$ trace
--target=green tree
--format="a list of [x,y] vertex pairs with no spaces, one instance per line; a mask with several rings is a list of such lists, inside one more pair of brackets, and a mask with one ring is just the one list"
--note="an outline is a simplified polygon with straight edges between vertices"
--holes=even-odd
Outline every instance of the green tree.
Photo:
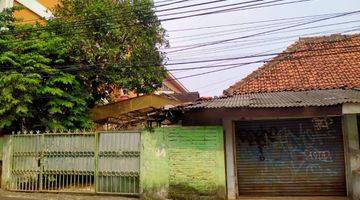
[[152,1],[146,0],[141,2],[135,1],[131,3],[127,0],[123,1],[107,0],[60,0],[60,4],[54,11],[54,18],[47,21],[42,25],[25,25],[21,23],[16,23],[13,14],[14,9],[0,13],[0,127],[11,130],[28,129],[77,129],[90,128],[92,124],[89,117],[89,108],[104,98],[111,100],[110,95],[113,88],[120,88],[142,93],[149,93],[155,90],[161,84],[165,74],[162,64],[165,57],[158,48],[168,43],[164,38],[165,32],[154,12]]
[[92,124],[89,117],[88,106],[86,101],[90,96],[74,75],[65,72],[61,69],[58,69],[54,66],[61,66],[68,61],[68,48],[64,39],[51,32],[47,31],[38,25],[22,25],[15,22],[12,14],[13,10],[6,10],[0,14],[0,120],[0,128],[11,130],[15,130],[74,129],[83,129],[91,128]]
[[159,48],[167,43],[164,36],[165,32],[153,10],[153,4],[151,0],[133,1],[131,4],[129,0],[122,1],[108,0],[61,0],[59,5],[53,12],[55,16],[48,24],[49,28],[59,35],[65,38],[66,44],[69,48],[70,64],[76,64],[73,69],[81,79],[83,85],[87,87],[95,102],[103,98],[108,98],[113,88],[121,88],[140,93],[151,93],[161,84],[165,75],[165,71],[162,65],[164,57]]

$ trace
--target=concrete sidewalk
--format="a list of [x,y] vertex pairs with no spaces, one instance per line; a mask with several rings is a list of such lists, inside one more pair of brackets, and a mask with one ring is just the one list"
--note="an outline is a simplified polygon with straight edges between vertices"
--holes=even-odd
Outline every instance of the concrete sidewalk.
[[137,200],[138,198],[123,197],[115,196],[109,196],[107,195],[99,196],[88,194],[70,194],[58,193],[60,194],[54,193],[34,193],[16,192],[12,192],[1,190],[0,191],[0,200]]
[[348,198],[346,197],[336,197],[324,196],[320,196],[302,197],[297,197],[291,196],[293,197],[241,197],[237,200],[348,200]]

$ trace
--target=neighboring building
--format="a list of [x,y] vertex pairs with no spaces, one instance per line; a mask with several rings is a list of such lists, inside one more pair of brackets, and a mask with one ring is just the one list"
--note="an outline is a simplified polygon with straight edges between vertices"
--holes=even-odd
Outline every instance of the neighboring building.
[[190,92],[168,71],[166,77],[164,80],[161,87],[152,94],[147,95],[134,93],[130,91],[125,93],[122,89],[116,91],[120,92],[114,92],[113,96],[116,102],[104,105],[97,106],[91,110],[92,116],[92,120],[97,123],[97,130],[122,130],[137,129],[145,126],[145,122],[149,120],[147,113],[166,107],[173,107],[183,103],[186,103],[196,101],[200,97],[198,92]]
[[[151,108],[159,108],[168,105],[176,105],[180,103],[189,102],[193,101],[199,98],[199,93],[195,92],[190,92],[169,72],[167,72],[166,77],[163,82],[161,87],[152,95],[138,98],[144,94],[137,94],[131,91],[126,91],[122,89],[115,89],[111,94],[115,100],[115,103],[93,109],[93,120],[99,123],[99,129],[116,129],[120,127],[124,128],[136,126],[144,117],[145,111],[147,112],[151,110]],[[16,18],[26,23],[33,23],[40,22],[44,19],[52,17],[51,10],[58,4],[59,0],[0,0],[0,9],[16,6],[22,6],[25,8],[14,13],[15,17]]]
[[[360,200],[360,177],[359,173],[360,169],[359,128],[360,98],[360,34],[353,35],[335,35],[320,37],[302,38],[283,52],[245,78],[224,91],[224,97],[210,100],[196,102],[171,109],[161,111],[164,113],[182,111],[182,125],[191,127],[198,126],[222,126],[224,133],[225,155],[227,198],[234,199],[244,195],[267,196],[348,196]],[[204,157],[204,161],[212,159]],[[187,135],[189,141],[193,140]]]
[[56,6],[58,2],[58,0],[0,0],[0,10],[14,6],[21,6],[25,8],[23,9],[15,12],[15,18],[19,19],[26,23],[35,23],[38,21],[40,21],[45,18],[46,19],[51,18],[52,14],[50,10]]

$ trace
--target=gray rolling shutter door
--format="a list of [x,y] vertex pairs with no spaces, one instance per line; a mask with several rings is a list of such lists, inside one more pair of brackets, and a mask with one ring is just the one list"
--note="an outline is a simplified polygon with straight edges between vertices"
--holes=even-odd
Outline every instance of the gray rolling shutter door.
[[255,121],[244,121],[236,123],[236,156],[239,193],[241,195],[297,195],[301,196],[312,195],[346,195],[343,140],[340,117],[332,118],[297,119],[279,120]]

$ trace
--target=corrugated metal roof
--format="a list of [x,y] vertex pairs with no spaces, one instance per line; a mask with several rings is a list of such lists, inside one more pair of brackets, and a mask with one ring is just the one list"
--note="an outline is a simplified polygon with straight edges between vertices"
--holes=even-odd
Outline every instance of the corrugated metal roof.
[[210,108],[270,108],[293,107],[320,106],[329,106],[341,104],[346,103],[360,103],[360,90],[351,90],[333,89],[331,90],[321,90],[299,91],[289,91],[266,93],[259,93],[238,95],[230,96],[225,98],[221,98],[204,101],[197,102],[191,105],[185,106],[185,109]]

